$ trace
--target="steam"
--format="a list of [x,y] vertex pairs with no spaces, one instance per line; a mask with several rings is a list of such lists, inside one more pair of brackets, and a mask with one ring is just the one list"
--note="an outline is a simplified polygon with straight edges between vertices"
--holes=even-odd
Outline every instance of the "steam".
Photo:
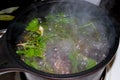
[[[70,37],[61,38],[61,36],[54,36],[56,37],[49,41],[48,40],[47,47],[47,48],[45,52],[46,60],[47,63],[51,64],[51,65],[55,70],[58,74],[67,74],[71,73],[71,62],[68,58],[69,54],[71,53],[75,53],[75,51],[83,55],[80,61],[79,59],[78,62],[81,62],[79,66],[81,66],[82,62],[86,62],[82,65],[81,70],[85,70],[85,67],[87,63],[85,58],[89,58],[93,59],[99,63],[108,55],[110,49],[114,42],[115,36],[115,32],[114,27],[112,24],[112,23],[104,10],[88,2],[86,2],[83,0],[53,0],[53,4],[52,2],[41,6],[37,5],[33,5],[34,9],[30,12],[28,16],[25,16],[24,21],[27,19],[29,23],[29,21],[36,17],[42,20],[42,18],[46,19],[46,17],[45,16],[50,14],[57,17],[59,15],[57,14],[63,13],[64,17],[74,20],[69,25],[65,26],[61,22],[61,25],[63,25],[62,28],[58,28],[66,31],[68,36]],[[47,33],[57,34],[65,34],[56,31],[55,33],[54,32],[52,33],[52,31],[55,31],[55,25],[52,20],[48,23],[50,24],[47,26],[49,28],[46,33],[49,34]],[[44,64],[40,64],[41,66]],[[79,57],[81,56],[80,54]],[[40,61],[41,63],[41,58]],[[57,64],[56,62],[57,60]]]
[[[84,2],[84,0],[62,0],[58,2],[60,2],[61,3],[54,4],[51,8],[50,13],[52,14],[56,14],[61,12],[65,14],[65,15],[69,17],[74,18],[76,19],[76,23],[75,26],[71,26],[75,28],[74,29],[73,28],[72,33],[76,33],[77,37],[79,37],[79,39],[83,39],[88,45],[92,45],[95,48],[100,51],[100,54],[95,54],[100,57],[99,58],[103,56],[103,58],[99,59],[98,58],[95,60],[99,61],[100,60],[100,61],[106,57],[108,52],[109,52],[109,49],[112,45],[114,41],[115,36],[114,38],[115,32],[112,23],[107,15],[107,13],[105,13],[105,11],[97,6],[91,4],[87,2]],[[92,25],[87,26],[92,28],[91,30],[89,27],[88,31],[91,31],[87,33],[92,34],[93,28],[94,27],[97,33],[93,33],[95,34],[99,34],[100,41],[99,39],[99,41],[95,41],[94,39],[95,38],[90,35],[86,37],[84,35],[84,39],[79,30],[85,25],[89,24],[90,22]],[[86,55],[88,55],[89,54],[89,52],[88,54],[86,50]],[[89,56],[93,58],[93,56],[96,57],[94,56],[96,55],[91,56],[89,55]]]

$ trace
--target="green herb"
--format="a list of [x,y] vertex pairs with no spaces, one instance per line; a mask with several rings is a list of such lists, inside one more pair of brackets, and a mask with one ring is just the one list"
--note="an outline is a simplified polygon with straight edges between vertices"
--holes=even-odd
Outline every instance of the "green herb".
[[74,53],[70,53],[68,56],[69,60],[70,59],[72,67],[72,71],[73,73],[78,72],[78,62],[79,64],[78,59],[78,53],[76,52]]
[[[36,18],[35,18],[29,22],[27,27],[26,28],[27,34],[24,35],[24,40],[26,40],[22,43],[17,44],[18,48],[16,52],[18,55],[24,56],[25,60],[25,63],[31,66],[36,68],[37,67],[37,63],[35,61],[31,61],[31,58],[40,57],[38,58],[45,59],[45,54],[47,42],[51,37],[54,37],[52,35],[48,34],[41,35],[39,32],[39,25],[40,27],[39,20]],[[22,47],[22,49],[20,48],[18,47]]]
[[36,69],[40,68],[39,67],[38,63],[36,61],[32,61],[31,63],[31,67],[32,66]]
[[[87,71],[87,69],[89,69],[95,66],[97,63],[96,60],[90,58],[88,58],[82,55],[82,54],[78,53],[79,52],[71,53],[68,56],[69,59],[70,59],[71,62],[71,65],[72,65],[72,71],[73,73],[78,72],[79,70],[78,66],[79,66],[80,63],[83,61],[85,61],[86,62],[86,65],[83,65]],[[84,60],[85,57],[86,59]],[[79,62],[79,60],[81,61]],[[82,65],[81,66],[82,66]]]
[[[66,30],[68,29],[72,29],[75,23],[74,17],[73,19],[72,17],[65,15],[67,14],[61,13],[58,14],[54,15],[51,14],[47,15],[46,19],[46,23],[47,27],[49,26],[52,30],[52,32],[56,34],[58,36],[62,38],[68,38],[72,32],[69,32],[73,30]],[[61,33],[62,33],[62,34],[61,35]]]
[[30,23],[29,21],[27,28],[26,26],[26,30],[36,32],[34,31],[38,31],[39,27],[39,20],[36,18],[34,18]]
[[89,58],[88,58],[87,62],[86,69],[89,69],[93,67],[97,64],[96,60]]
[[[85,37],[87,34],[87,37],[91,37],[91,35],[88,30],[90,29],[90,28],[94,30],[91,32],[95,32],[91,34],[94,35],[94,39],[98,41],[99,39],[99,34],[96,28],[94,23],[92,22],[88,22],[90,23],[85,24],[81,26],[80,25],[79,31],[80,29],[80,34],[83,34]],[[88,28],[89,28],[89,29],[88,29]]]
[[28,58],[27,58],[24,60],[27,65],[31,66],[36,69],[40,68],[39,67],[37,62],[36,61],[32,61]]
[[[45,36],[35,35],[35,33],[34,32],[30,32],[28,33],[33,33],[33,35],[28,36],[30,35],[25,35],[29,37],[28,38],[27,42],[23,43],[25,45],[22,45],[23,47],[22,51],[21,49],[19,50],[17,50],[17,54],[22,54],[26,57],[39,57],[43,58],[44,56],[44,51],[46,50],[46,46],[47,38]],[[35,36],[36,36],[36,37],[35,38]],[[29,40],[30,40],[30,41],[29,42]]]

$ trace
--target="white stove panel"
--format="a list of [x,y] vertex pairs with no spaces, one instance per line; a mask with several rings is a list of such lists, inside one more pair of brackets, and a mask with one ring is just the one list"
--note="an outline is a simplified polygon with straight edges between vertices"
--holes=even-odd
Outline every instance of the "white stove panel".
[[120,44],[119,42],[119,47],[117,52],[115,60],[111,68],[107,74],[106,79],[104,80],[120,80]]
[[96,5],[99,5],[101,0],[85,0]]

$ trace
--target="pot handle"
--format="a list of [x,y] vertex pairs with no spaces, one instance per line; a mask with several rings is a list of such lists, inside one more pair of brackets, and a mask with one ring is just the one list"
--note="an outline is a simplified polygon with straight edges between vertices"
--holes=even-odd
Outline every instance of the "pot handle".
[[[6,54],[6,52],[3,47],[4,47],[4,44],[3,44],[3,39],[1,38],[3,34],[3,32],[5,32],[5,31],[2,31],[2,33],[0,33],[0,34],[2,34],[2,35],[0,35],[0,75],[8,72],[20,71],[21,69],[24,69],[16,62],[9,57],[9,55]],[[0,31],[1,32],[1,31]]]
[[5,73],[12,72],[16,72],[21,71],[19,72],[24,71],[24,67],[23,69],[22,66],[21,66],[16,62],[9,57],[9,55],[7,55],[3,47],[3,46],[2,42],[1,44],[2,40],[0,37],[0,75]]

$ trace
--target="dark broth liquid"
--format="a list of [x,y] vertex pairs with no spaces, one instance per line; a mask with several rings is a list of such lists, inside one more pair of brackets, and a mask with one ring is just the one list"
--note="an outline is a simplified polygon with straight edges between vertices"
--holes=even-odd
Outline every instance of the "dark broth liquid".
[[[44,18],[39,18],[33,19],[33,21],[29,22],[28,25],[24,33],[21,35],[22,37],[18,44],[17,43],[18,48],[17,50],[17,54],[21,56],[21,58],[25,63],[34,68],[38,70],[42,70],[42,71],[51,73],[60,74],[68,74],[80,72],[91,68],[98,64],[99,63],[106,57],[108,50],[109,47],[107,39],[105,35],[105,33],[99,33],[101,32],[99,28],[98,30],[97,24],[95,22],[89,21],[81,25],[79,25],[79,22],[78,22],[76,17],[72,17],[62,13],[55,15],[49,15]],[[30,27],[33,26],[37,27],[36,30],[35,30],[28,28],[29,26]],[[35,23],[34,19],[35,20],[37,21]]]

